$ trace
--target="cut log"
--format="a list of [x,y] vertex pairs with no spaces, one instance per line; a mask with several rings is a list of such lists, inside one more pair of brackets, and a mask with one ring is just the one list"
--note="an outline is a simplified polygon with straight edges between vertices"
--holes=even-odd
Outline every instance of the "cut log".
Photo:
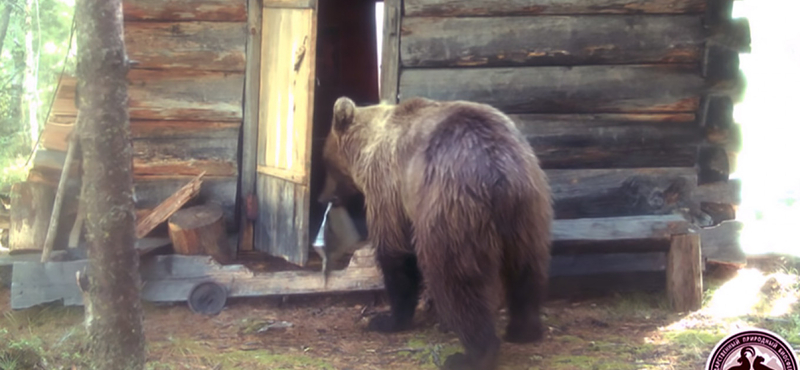
[[61,116],[69,116],[73,118],[77,116],[76,99],[76,94],[77,78],[72,76],[62,76],[56,94],[51,110],[51,117],[53,118]]
[[705,50],[703,62],[703,74],[709,82],[715,83],[733,80],[739,77],[740,70],[739,63],[739,52],[725,47],[713,44],[709,44]]
[[141,69],[173,69],[180,68],[196,70],[244,72],[245,62],[246,22],[153,22],[125,22],[125,36],[126,48],[129,58],[138,62],[134,67]]
[[743,223],[738,221],[725,221],[714,227],[700,229],[699,233],[701,238],[702,255],[707,262],[729,264],[741,267],[745,266],[747,262],[747,258],[741,247],[740,238],[741,232],[743,228]]
[[[135,179],[134,186],[137,214],[146,216],[153,209],[184,186],[194,178],[189,176],[158,176],[154,177],[140,177]],[[184,206],[191,206],[212,203],[220,204],[225,214],[225,221],[229,233],[236,230],[231,228],[235,223],[234,213],[236,204],[237,177],[204,177],[200,192],[196,197],[187,202]]]
[[702,272],[701,243],[699,234],[673,235],[667,260],[667,294],[672,310],[679,312],[686,312],[699,309],[702,304],[702,295],[703,291]]
[[705,23],[709,26],[716,26],[723,23],[727,23],[731,20],[733,9],[733,4],[734,0],[707,0],[707,4],[704,17],[705,19]]
[[649,63],[696,63],[702,60],[706,38],[701,15],[683,15],[671,17],[659,17],[635,15],[592,15],[585,16],[478,17],[474,18],[407,17],[402,20],[401,60],[404,67],[490,66],[541,65],[624,64]]
[[700,202],[731,204],[741,204],[741,188],[742,184],[740,179],[729,179],[731,180],[704,184],[705,185],[698,186],[695,192],[695,199]]
[[507,113],[669,113],[683,112],[690,113],[698,110],[701,95],[706,91],[705,83],[694,66],[674,65],[625,65],[619,66],[533,67],[503,68],[417,69],[403,69],[400,79],[401,101],[417,96],[440,100],[466,100],[490,104]]
[[10,251],[31,250],[42,250],[45,241],[55,198],[55,189],[45,184],[28,182],[21,182],[13,185],[11,189],[10,229],[9,236],[9,247]]
[[693,167],[697,160],[697,150],[702,134],[695,121],[695,114],[598,114],[556,115],[536,114],[510,115],[520,130],[527,138],[540,160],[542,167],[546,169],[597,168],[681,167]]
[[73,128],[73,124],[61,124],[48,122],[44,128],[40,142],[41,146],[46,149],[56,151],[66,152],[68,147],[68,138]]
[[687,209],[698,209],[698,203],[691,197],[697,182],[697,176],[695,168],[642,168],[636,169],[545,170],[551,185],[556,218],[563,219],[667,214]]
[[739,18],[723,22],[715,26],[715,30],[711,35],[708,41],[710,43],[743,53],[749,53],[751,50],[751,37],[749,21],[747,18]]
[[404,13],[405,17],[428,16],[482,16],[515,15],[564,14],[668,14],[701,13],[706,9],[706,0],[669,0],[657,1],[635,0],[509,0],[500,2],[492,0],[475,0],[471,1],[451,0],[404,0]]
[[143,238],[158,225],[165,221],[173,214],[181,208],[188,201],[199,194],[202,183],[202,178],[206,173],[202,173],[161,203],[148,215],[141,219],[137,220],[136,229],[136,234],[137,238]]
[[246,1],[212,0],[128,0],[123,3],[124,20],[131,20],[193,21],[238,21],[243,22],[247,21]]
[[225,121],[242,121],[242,94],[244,83],[243,73],[234,73],[207,71],[181,70],[131,70],[127,76],[130,82],[129,93],[129,108],[131,120],[187,120],[220,122]]
[[225,224],[221,207],[212,203],[204,205],[185,208],[174,213],[168,220],[169,234],[175,252],[182,255],[207,255],[212,257],[218,262],[224,264],[231,262],[235,257],[235,253],[228,244]]
[[723,148],[716,146],[702,147],[699,152],[698,163],[699,170],[698,175],[698,185],[726,181],[728,181],[731,167],[727,151]]
[[[713,203],[707,203],[703,202],[700,206],[701,211],[711,219],[711,225],[717,225],[725,221],[732,220],[736,219],[736,211],[733,205],[729,204]],[[702,225],[705,226],[711,226],[709,225]]]

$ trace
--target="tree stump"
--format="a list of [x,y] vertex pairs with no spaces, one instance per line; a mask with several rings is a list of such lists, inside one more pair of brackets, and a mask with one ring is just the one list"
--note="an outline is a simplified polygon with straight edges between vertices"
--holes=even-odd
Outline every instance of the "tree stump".
[[207,255],[211,256],[220,263],[230,263],[234,258],[234,254],[227,241],[226,228],[222,208],[215,204],[199,205],[177,211],[168,219],[169,234],[175,253],[185,255]]
[[13,185],[11,191],[10,227],[9,244],[9,249],[13,251],[30,250],[42,250],[45,240],[51,216],[55,193],[52,187],[46,184],[31,182],[21,182]]

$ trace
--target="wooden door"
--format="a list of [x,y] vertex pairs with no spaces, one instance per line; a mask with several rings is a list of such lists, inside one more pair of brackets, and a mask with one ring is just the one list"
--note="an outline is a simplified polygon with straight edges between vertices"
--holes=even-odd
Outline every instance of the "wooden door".
[[315,0],[265,0],[263,4],[260,81],[257,160],[257,193],[259,212],[254,238],[254,249],[284,258],[294,264],[305,265],[308,259],[309,243],[308,227],[310,195],[310,163],[315,73],[317,18],[317,5]]

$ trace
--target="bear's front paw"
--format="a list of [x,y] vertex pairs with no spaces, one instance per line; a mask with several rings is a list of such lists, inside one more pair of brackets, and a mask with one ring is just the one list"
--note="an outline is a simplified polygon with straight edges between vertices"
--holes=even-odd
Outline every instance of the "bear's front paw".
[[543,331],[540,325],[511,325],[510,323],[506,329],[506,333],[504,337],[504,340],[511,343],[530,343],[540,341],[543,337]]
[[408,329],[410,325],[405,325],[399,324],[395,318],[391,314],[387,313],[377,315],[370,320],[366,330],[386,333],[390,333],[402,331]]
[[443,370],[474,370],[474,364],[465,353],[455,353],[455,354],[448,356],[445,362],[441,368]]

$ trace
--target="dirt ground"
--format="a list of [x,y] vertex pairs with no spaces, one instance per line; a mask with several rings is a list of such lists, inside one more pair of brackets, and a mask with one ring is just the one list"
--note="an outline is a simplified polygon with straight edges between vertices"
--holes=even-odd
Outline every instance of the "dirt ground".
[[[447,356],[461,348],[453,333],[440,333],[432,313],[418,311],[416,329],[404,333],[388,335],[367,332],[363,329],[371,316],[387,308],[374,292],[338,296],[243,299],[230,301],[220,315],[209,317],[192,313],[184,303],[159,307],[145,302],[145,317],[148,369],[382,369],[435,369]],[[714,344],[733,329],[750,325],[764,327],[784,335],[797,349],[800,344],[800,308],[797,304],[798,280],[796,269],[777,258],[739,271],[716,272],[706,278],[707,289],[704,308],[695,313],[677,314],[667,311],[663,292],[626,294],[579,300],[552,300],[547,303],[544,314],[549,333],[543,342],[529,345],[502,344],[501,369],[702,369]],[[0,370],[35,369],[83,369],[86,360],[81,307],[62,307],[55,304],[19,311],[10,311],[8,289],[0,290]],[[730,291],[741,297],[748,288],[755,299],[750,303],[744,302],[741,310],[723,317],[714,317],[714,306],[732,308],[731,303],[717,302],[715,295]],[[776,313],[775,306],[788,304],[788,309]],[[501,314],[497,332],[501,331],[506,318]],[[738,282],[743,286],[727,286]]]

